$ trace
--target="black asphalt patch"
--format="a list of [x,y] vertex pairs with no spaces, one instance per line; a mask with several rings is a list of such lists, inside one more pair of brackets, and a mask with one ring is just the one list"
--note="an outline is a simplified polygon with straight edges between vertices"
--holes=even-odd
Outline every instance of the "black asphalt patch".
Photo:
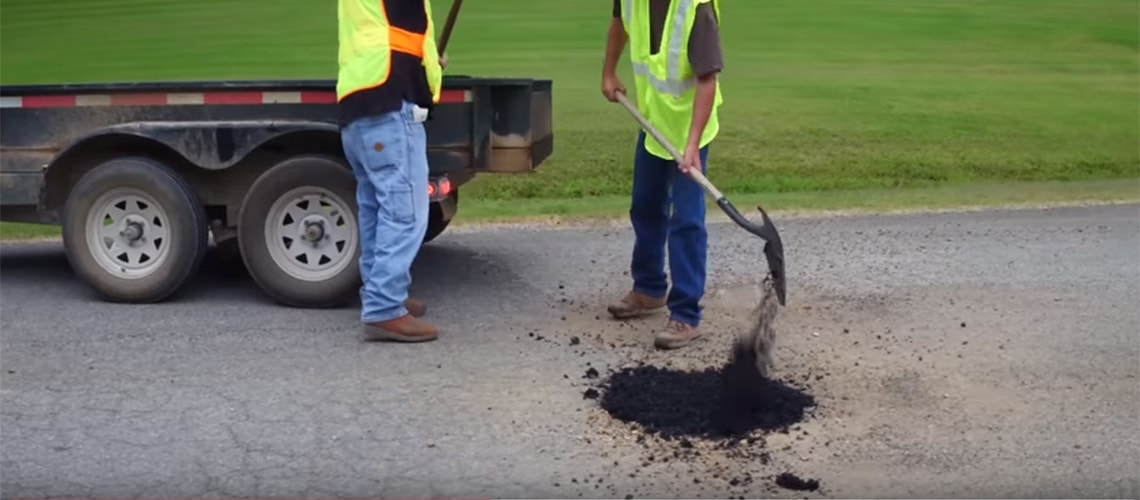
[[819,489],[819,481],[814,479],[803,479],[790,472],[785,472],[778,475],[775,482],[780,487],[792,490],[807,491],[815,491]]
[[746,435],[754,431],[771,431],[784,429],[803,420],[808,410],[816,405],[814,397],[782,381],[767,379],[753,381],[747,399],[739,394],[725,391],[724,368],[710,368],[700,371],[681,371],[649,366],[625,367],[610,375],[601,386],[600,406],[613,417],[621,421],[637,424],[650,432],[665,438],[707,438],[716,439]]

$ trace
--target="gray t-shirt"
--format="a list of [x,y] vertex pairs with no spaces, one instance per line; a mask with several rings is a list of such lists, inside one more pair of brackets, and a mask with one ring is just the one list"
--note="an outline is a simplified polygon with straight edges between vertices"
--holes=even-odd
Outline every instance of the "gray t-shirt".
[[[718,21],[715,11],[708,2],[698,6],[688,45],[688,56],[690,64],[697,75],[702,76],[723,70],[724,61],[720,42]],[[648,0],[650,16],[650,49],[652,54],[656,54],[660,49],[662,29],[671,6],[671,0]],[[621,19],[622,0],[613,0],[612,18]]]

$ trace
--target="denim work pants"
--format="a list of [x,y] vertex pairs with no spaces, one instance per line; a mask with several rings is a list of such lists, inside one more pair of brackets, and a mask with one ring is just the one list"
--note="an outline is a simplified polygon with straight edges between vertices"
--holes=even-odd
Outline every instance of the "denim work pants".
[[366,323],[390,320],[408,314],[404,306],[411,280],[411,265],[419,250],[426,231],[429,211],[428,188],[429,167],[427,159],[425,126],[413,113],[414,105],[405,102],[402,109],[378,116],[359,119],[342,129],[342,146],[356,178],[361,257],[359,265],[363,284],[361,291],[362,310],[360,319]]
[[[707,233],[705,222],[706,208],[703,191],[699,184],[680,172],[675,161],[652,156],[644,147],[646,135],[642,130],[639,134],[635,156],[630,218],[635,234],[631,271],[635,291],[659,298],[668,295],[667,305],[672,319],[699,327],[702,309],[699,301],[703,295],[706,279]],[[668,288],[664,266],[667,245],[672,288]],[[707,170],[708,146],[700,150],[702,172]]]

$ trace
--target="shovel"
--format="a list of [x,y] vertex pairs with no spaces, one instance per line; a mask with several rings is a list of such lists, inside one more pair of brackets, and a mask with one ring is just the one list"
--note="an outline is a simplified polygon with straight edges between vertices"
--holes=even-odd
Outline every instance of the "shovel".
[[454,0],[450,9],[437,44],[438,51],[441,56],[444,54],[456,21],[460,9],[462,4],[462,0]]
[[[687,174],[701,186],[731,220],[749,232],[765,240],[763,251],[766,257],[773,287],[780,305],[785,305],[786,286],[783,247],[781,238],[777,230],[762,207],[757,207],[761,215],[762,224],[756,224],[744,217],[714,185],[697,169],[690,169]],[[684,156],[652,126],[626,98],[623,93],[618,92],[615,97],[639,123],[650,134],[680,163]]]

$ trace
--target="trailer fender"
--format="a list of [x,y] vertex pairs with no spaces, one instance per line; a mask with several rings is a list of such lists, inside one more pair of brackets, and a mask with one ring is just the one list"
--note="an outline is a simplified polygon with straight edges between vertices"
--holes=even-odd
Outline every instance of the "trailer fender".
[[340,138],[337,124],[307,121],[215,121],[193,122],[164,122],[146,121],[120,124],[104,128],[78,139],[60,154],[66,154],[67,150],[105,135],[125,135],[152,140],[169,148],[197,167],[209,170],[222,170],[232,166],[263,145],[281,137],[301,132],[320,132],[333,134]]
[[311,121],[227,121],[175,122],[151,121],[123,123],[97,129],[76,138],[62,147],[49,162],[45,176],[44,208],[52,209],[61,205],[69,185],[89,168],[114,156],[150,156],[164,161],[177,171],[190,168],[218,171],[233,167],[257,152],[272,147],[287,151],[340,154],[339,128],[336,124]]

